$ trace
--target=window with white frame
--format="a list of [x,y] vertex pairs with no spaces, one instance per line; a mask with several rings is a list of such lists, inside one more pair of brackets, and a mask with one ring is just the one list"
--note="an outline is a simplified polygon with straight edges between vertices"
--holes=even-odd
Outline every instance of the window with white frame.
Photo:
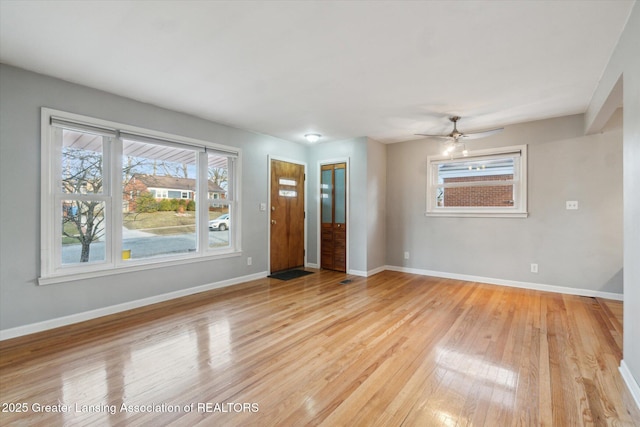
[[470,152],[465,156],[458,157],[444,156],[432,156],[428,157],[427,216],[488,216],[527,217],[527,199],[526,166],[527,146],[523,145]]
[[[42,195],[41,228],[42,238],[41,283],[75,275],[102,275],[115,269],[130,269],[158,262],[180,261],[239,252],[237,218],[239,209],[236,191],[239,150],[233,148],[44,108],[42,112]],[[226,226],[212,229],[209,224],[222,216]],[[210,192],[217,194],[216,205],[208,201]]]

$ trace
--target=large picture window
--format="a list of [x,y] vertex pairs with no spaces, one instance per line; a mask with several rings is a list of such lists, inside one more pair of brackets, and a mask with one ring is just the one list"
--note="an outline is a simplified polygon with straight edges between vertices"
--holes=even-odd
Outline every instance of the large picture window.
[[43,108],[42,117],[42,242],[41,283],[53,282],[73,276],[103,275],[115,269],[133,269],[160,262],[189,260],[237,253],[239,230],[236,218],[238,210],[236,173],[239,166],[239,150],[233,148]]
[[526,156],[526,146],[518,146],[472,152],[465,156],[454,158],[447,156],[438,156],[428,157],[427,215],[438,216],[508,216],[523,217],[527,215]]

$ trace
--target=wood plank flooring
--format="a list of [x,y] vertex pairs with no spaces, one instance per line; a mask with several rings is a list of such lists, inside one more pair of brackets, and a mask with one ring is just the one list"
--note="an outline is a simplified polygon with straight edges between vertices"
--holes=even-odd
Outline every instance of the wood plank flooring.
[[[170,301],[26,337],[0,342],[0,425],[51,426],[59,425],[296,426],[627,426],[640,425],[640,415],[618,371],[622,353],[622,303],[386,271],[365,279],[317,269],[314,274],[287,282],[267,278]],[[339,283],[348,277],[352,283]]]

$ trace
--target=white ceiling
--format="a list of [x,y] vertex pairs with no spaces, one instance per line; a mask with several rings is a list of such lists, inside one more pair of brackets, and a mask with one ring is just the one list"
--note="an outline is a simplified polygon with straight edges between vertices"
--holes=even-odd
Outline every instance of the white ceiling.
[[417,132],[437,133],[450,131],[449,114],[461,115],[460,130],[468,132],[528,121],[584,112],[627,20],[635,1],[526,1],[180,1],[28,1],[0,0],[0,60],[5,63],[237,127],[302,143],[304,133],[318,132],[326,142],[365,135],[385,143],[414,139]]

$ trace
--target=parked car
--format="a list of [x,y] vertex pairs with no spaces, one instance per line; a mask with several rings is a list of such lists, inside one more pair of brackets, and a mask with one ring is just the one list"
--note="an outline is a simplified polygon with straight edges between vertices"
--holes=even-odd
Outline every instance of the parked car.
[[229,229],[229,214],[224,214],[219,217],[213,220],[209,221],[209,230],[212,231],[224,231],[228,229]]

